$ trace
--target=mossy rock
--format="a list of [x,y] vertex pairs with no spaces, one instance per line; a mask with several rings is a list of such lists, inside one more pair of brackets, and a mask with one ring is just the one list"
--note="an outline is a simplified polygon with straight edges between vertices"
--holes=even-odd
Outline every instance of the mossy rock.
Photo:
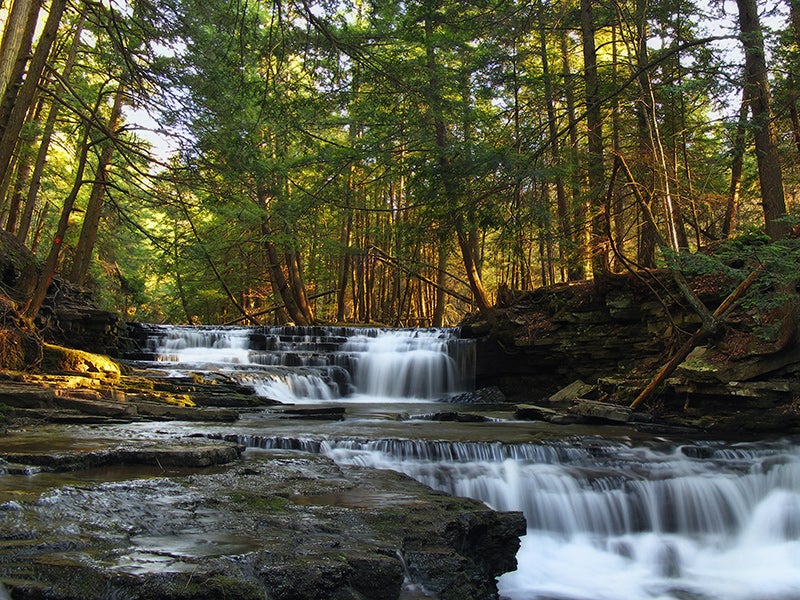
[[122,372],[127,369],[107,356],[44,343],[44,349],[41,367],[45,372],[59,372],[80,373],[86,376],[118,381]]

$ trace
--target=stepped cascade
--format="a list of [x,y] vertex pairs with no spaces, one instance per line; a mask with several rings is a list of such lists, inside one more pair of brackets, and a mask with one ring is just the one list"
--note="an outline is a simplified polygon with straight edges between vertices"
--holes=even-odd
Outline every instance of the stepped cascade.
[[434,488],[455,495],[478,499],[498,510],[522,510],[529,526],[518,556],[519,569],[500,578],[501,597],[510,600],[630,600],[651,599],[788,600],[800,597],[800,448],[789,443],[743,444],[700,443],[653,448],[589,439],[533,444],[506,444],[498,442],[455,442],[401,439],[318,439],[234,434],[231,438],[253,448],[292,450],[325,454],[340,463],[400,471]]
[[400,331],[353,328],[232,328],[148,326],[146,351],[141,357],[174,372],[221,371],[253,386],[257,393],[287,402],[350,402],[345,420],[327,425],[254,414],[224,431],[207,432],[246,445],[250,452],[275,451],[319,454],[341,464],[399,471],[435,489],[451,494],[478,499],[495,509],[522,511],[528,524],[517,559],[518,569],[499,578],[498,585],[502,600],[797,600],[800,596],[800,446],[794,441],[735,443],[597,437],[550,430],[537,442],[537,425],[501,418],[481,423],[440,423],[418,419],[437,402],[472,387],[474,352],[470,341],[459,339],[457,330]]
[[474,378],[474,345],[472,340],[459,339],[457,329],[394,330],[374,328],[324,327],[190,327],[147,325],[144,358],[168,365],[176,372],[183,370],[216,370],[234,374],[241,382],[251,385],[259,395],[283,402],[370,398],[436,399],[471,390]]

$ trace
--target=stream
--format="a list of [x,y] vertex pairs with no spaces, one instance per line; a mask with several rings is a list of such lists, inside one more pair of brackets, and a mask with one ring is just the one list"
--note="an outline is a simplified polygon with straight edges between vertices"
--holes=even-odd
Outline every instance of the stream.
[[[278,408],[246,412],[235,424],[143,423],[114,426],[110,434],[128,437],[201,432],[242,442],[253,453],[276,450],[324,454],[338,463],[399,471],[435,489],[483,501],[493,509],[523,511],[528,528],[517,557],[518,569],[499,578],[500,597],[509,600],[623,600],[662,599],[693,600],[787,600],[800,598],[800,444],[786,440],[747,442],[676,440],[639,435],[628,429],[564,426],[514,420],[511,406],[452,403],[470,396],[474,369],[472,341],[459,339],[457,330],[390,331],[361,328],[229,328],[150,326],[148,367],[162,369],[168,378],[200,373],[222,373],[252,387],[257,393],[300,408],[346,407],[346,419],[326,421],[288,418]],[[440,422],[432,415],[453,411],[481,415],[486,422]]]

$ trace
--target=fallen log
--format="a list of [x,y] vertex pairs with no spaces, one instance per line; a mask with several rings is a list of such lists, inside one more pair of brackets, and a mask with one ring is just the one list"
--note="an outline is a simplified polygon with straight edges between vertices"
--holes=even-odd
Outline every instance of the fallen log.
[[[634,400],[630,405],[630,409],[635,409],[643,402],[650,397],[653,393],[674,371],[688,355],[692,349],[703,341],[715,331],[704,322],[703,326],[685,342],[664,366],[650,383]],[[757,278],[761,272],[761,267],[752,272],[732,291],[712,314],[714,323],[727,312],[732,306],[747,290]]]

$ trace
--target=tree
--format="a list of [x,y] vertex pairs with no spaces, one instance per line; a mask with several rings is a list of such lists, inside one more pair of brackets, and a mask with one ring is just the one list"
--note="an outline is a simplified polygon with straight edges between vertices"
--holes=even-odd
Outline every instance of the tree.
[[761,198],[767,235],[774,240],[786,237],[789,231],[789,224],[785,221],[786,213],[782,173],[772,110],[770,90],[764,49],[763,34],[758,13],[758,7],[755,0],[737,0],[741,38],[745,53],[744,77],[752,118],[761,193]]

